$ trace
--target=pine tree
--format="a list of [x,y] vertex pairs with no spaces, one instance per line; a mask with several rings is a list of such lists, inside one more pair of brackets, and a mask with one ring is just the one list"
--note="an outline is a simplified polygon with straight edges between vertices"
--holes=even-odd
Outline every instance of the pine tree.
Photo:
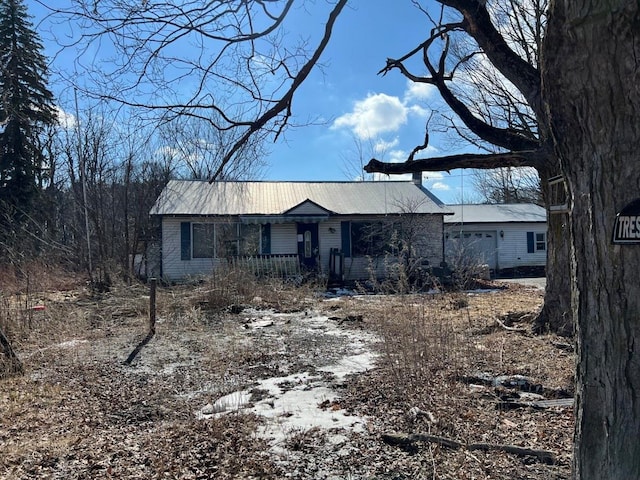
[[0,0],[0,224],[5,231],[14,230],[17,224],[33,213],[38,190],[36,178],[43,163],[42,153],[38,146],[38,138],[45,126],[55,123],[54,96],[47,87],[48,73],[46,57],[42,54],[43,46],[34,28],[26,7],[22,0]]

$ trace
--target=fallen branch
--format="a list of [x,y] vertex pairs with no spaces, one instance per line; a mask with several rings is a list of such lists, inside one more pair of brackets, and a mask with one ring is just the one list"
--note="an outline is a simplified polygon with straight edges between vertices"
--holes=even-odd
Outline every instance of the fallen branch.
[[555,455],[549,451],[509,445],[482,443],[475,443],[467,444],[443,437],[426,434],[383,434],[382,438],[384,442],[390,445],[401,446],[415,446],[416,443],[434,443],[452,449],[464,449],[470,451],[476,450],[489,451],[502,451],[520,456],[529,456],[537,458],[540,462],[551,465],[556,463]]
[[497,376],[484,372],[478,372],[472,375],[462,376],[457,377],[458,380],[467,384],[473,384],[522,392],[536,393],[548,398],[560,399],[573,397],[573,393],[570,389],[560,388],[559,389],[546,387],[539,383],[534,382],[531,378],[521,375],[501,375]]
[[561,398],[559,399],[528,401],[507,401],[496,404],[496,408],[502,410],[509,410],[521,408],[532,408],[541,410],[554,407],[569,408],[574,406],[574,398]]
[[527,329],[523,328],[513,327],[507,325],[499,319],[497,317],[495,320],[499,327],[503,329],[508,331],[521,333],[527,335],[530,333]]

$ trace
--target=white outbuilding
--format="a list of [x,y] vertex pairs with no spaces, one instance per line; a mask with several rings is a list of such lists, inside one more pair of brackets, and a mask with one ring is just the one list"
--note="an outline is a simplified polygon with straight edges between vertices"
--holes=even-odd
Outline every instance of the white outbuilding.
[[466,264],[473,263],[487,265],[494,274],[506,271],[523,272],[533,269],[541,270],[546,266],[547,256],[547,221],[545,208],[535,204],[459,204],[446,206],[454,215],[444,217],[445,227],[445,256],[448,263],[455,268],[461,261]]

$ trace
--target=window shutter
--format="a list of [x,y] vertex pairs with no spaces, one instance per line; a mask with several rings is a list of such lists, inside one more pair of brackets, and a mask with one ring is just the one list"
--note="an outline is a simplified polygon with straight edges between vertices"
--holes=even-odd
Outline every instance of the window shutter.
[[351,257],[351,221],[341,221],[341,233],[342,247],[342,251],[345,257]]
[[271,253],[271,225],[272,224],[269,223],[261,225],[261,253],[267,255]]
[[181,260],[186,261],[191,260],[191,226],[190,222],[181,222]]
[[534,234],[534,232],[527,232],[527,252],[530,253],[535,253]]

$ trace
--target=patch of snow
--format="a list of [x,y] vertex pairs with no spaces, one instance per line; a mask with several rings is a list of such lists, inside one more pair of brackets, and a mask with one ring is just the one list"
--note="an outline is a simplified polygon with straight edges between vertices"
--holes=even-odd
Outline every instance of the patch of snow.
[[205,405],[196,415],[197,418],[202,419],[209,418],[214,415],[220,413],[237,411],[245,407],[249,403],[251,396],[247,391],[239,391],[221,397],[212,404]]
[[88,344],[89,342],[88,340],[80,339],[74,339],[60,343],[56,347],[68,349],[69,348],[74,348],[80,345],[84,344]]
[[[269,439],[275,453],[286,450],[282,445],[293,434],[315,428],[336,432],[336,430],[358,432],[363,432],[367,419],[352,415],[339,407],[337,391],[333,388],[343,382],[348,375],[363,372],[372,369],[376,355],[370,350],[370,345],[379,340],[376,336],[366,332],[343,329],[326,316],[311,312],[302,312],[282,314],[266,311],[248,311],[242,312],[253,317],[248,325],[254,328],[278,317],[296,321],[296,327],[317,334],[346,337],[349,347],[345,355],[333,364],[317,368],[319,372],[327,372],[319,375],[306,371],[285,376],[273,377],[261,380],[250,389],[240,390],[219,398],[214,403],[205,405],[195,413],[197,418],[204,419],[239,411],[256,414],[267,420],[258,432],[261,437]],[[340,445],[345,442],[344,435],[336,435],[335,442]],[[328,381],[326,373],[332,373],[332,378]]]
[[254,321],[248,324],[249,327],[256,329],[260,328],[264,328],[274,326],[274,322],[272,319],[266,318],[265,319]]
[[237,411],[251,412],[269,419],[259,433],[266,438],[271,439],[274,445],[283,442],[291,432],[308,430],[312,428],[335,429],[349,429],[355,431],[362,431],[365,421],[359,417],[348,415],[344,410],[329,408],[322,409],[318,405],[336,400],[338,394],[320,377],[305,372],[283,377],[273,377],[260,381],[253,390],[263,390],[268,392],[264,398],[251,405],[251,394],[249,390],[238,391],[221,397],[212,404],[207,404],[196,413],[197,418],[202,419]]
[[500,289],[492,288],[485,288],[487,289],[482,289],[466,290],[461,293],[464,293],[468,295],[468,296],[472,296],[484,294],[488,294],[497,293],[501,291]]
[[326,291],[323,295],[325,298],[333,300],[338,299],[345,296],[353,296],[357,293],[353,290],[341,288],[337,288]]
[[318,370],[332,373],[339,381],[343,381],[347,375],[364,372],[371,369],[373,366],[376,355],[369,351],[365,351],[362,353],[346,357],[340,360],[337,364],[318,368]]

